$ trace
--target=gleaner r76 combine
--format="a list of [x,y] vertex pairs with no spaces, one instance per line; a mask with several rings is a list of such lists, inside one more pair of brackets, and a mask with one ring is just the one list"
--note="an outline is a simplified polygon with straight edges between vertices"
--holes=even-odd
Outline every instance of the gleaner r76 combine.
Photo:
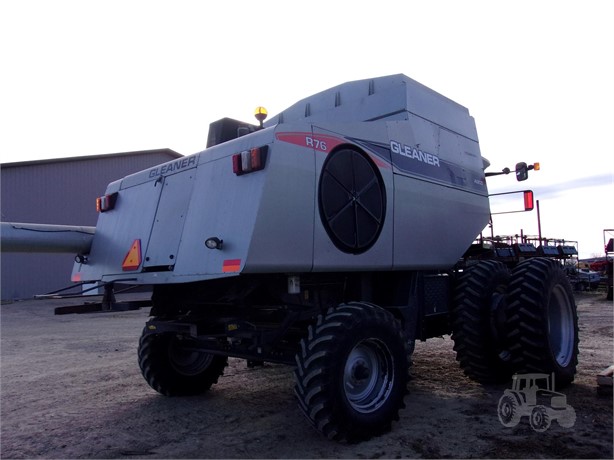
[[[481,156],[475,124],[467,109],[401,74],[343,84],[306,98],[263,124],[264,112],[259,110],[260,127],[226,118],[211,124],[207,150],[112,182],[97,203],[100,214],[90,247],[78,254],[72,281],[153,285],[151,316],[140,339],[138,359],[145,380],[157,391],[167,396],[199,394],[208,390],[223,373],[230,357],[289,364],[295,368],[297,398],[301,409],[317,430],[332,439],[361,440],[388,431],[404,404],[414,341],[451,333],[458,361],[467,375],[481,382],[508,381],[515,372],[554,373],[559,384],[572,382],[577,366],[578,334],[576,307],[566,275],[555,260],[532,257],[511,269],[496,259],[476,260],[465,253],[490,220],[486,175],[487,161]],[[517,164],[517,180],[526,180],[529,165]]]

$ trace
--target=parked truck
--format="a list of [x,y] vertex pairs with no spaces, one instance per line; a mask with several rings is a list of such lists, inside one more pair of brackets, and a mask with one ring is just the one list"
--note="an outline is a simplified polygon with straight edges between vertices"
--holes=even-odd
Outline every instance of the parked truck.
[[[77,254],[71,281],[105,284],[152,285],[151,314],[140,339],[137,358],[145,380],[154,390],[169,397],[205,393],[222,375],[230,357],[288,364],[294,368],[296,396],[301,410],[316,429],[332,440],[361,440],[388,431],[404,405],[415,341],[452,333],[457,358],[466,374],[479,382],[508,381],[515,372],[553,373],[560,385],[574,380],[578,350],[577,312],[569,283],[557,260],[535,257],[511,268],[495,258],[473,258],[467,251],[490,218],[486,176],[511,172],[484,173],[489,164],[481,155],[475,123],[466,108],[401,74],[346,83],[301,100],[264,123],[265,111],[258,110],[259,123],[250,124],[226,118],[211,124],[206,150],[117,180],[96,200],[99,217],[90,245]],[[513,172],[523,181],[531,167],[520,162]]]

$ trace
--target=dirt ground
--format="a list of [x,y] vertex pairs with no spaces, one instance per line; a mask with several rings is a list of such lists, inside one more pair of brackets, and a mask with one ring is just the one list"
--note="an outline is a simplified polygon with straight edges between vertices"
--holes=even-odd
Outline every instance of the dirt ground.
[[358,444],[344,444],[328,441],[310,427],[297,408],[293,392],[293,379],[290,367],[268,364],[262,368],[248,369],[244,360],[232,360],[225,374],[207,395],[187,398],[166,398],[154,392],[141,376],[136,359],[136,346],[149,309],[117,313],[53,316],[53,307],[72,303],[67,300],[26,301],[1,306],[1,412],[1,458],[613,458],[613,423],[612,396],[598,396],[595,375],[614,361],[613,304],[602,293],[577,295],[581,334],[579,366],[575,384],[562,390],[578,416],[573,428],[561,428],[555,421],[546,432],[536,433],[525,418],[514,428],[504,428],[497,418],[497,405],[506,385],[483,387],[467,379],[458,367],[449,336],[417,344],[407,406],[389,434]]

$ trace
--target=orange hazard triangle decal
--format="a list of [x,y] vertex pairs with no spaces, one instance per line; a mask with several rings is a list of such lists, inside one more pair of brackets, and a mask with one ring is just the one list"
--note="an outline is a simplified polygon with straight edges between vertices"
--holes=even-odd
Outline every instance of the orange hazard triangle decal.
[[141,263],[141,244],[140,239],[136,239],[133,243],[130,249],[126,255],[122,264],[122,270],[126,271],[137,270]]

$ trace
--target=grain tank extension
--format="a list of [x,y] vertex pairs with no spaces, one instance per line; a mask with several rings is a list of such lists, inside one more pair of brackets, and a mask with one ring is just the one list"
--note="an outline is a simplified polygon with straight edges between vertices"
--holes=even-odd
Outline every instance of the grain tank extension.
[[[482,383],[508,381],[515,372],[554,373],[559,386],[574,381],[578,350],[577,312],[569,284],[556,260],[533,258],[512,267],[469,248],[491,218],[486,180],[488,162],[481,156],[475,124],[467,109],[402,74],[346,83],[301,100],[263,124],[249,124],[226,118],[211,124],[207,150],[126,177],[110,184],[98,201],[99,217],[91,247],[78,253],[71,280],[78,282],[145,284],[153,286],[151,315],[139,342],[138,359],[143,376],[152,388],[166,396],[200,394],[219,381],[230,356],[247,359],[249,363],[276,362],[293,365],[296,381],[295,391],[301,410],[316,429],[330,439],[361,440],[388,431],[404,404],[415,341],[451,333],[460,365],[468,376]],[[520,162],[515,170],[518,180],[526,180],[528,167]]]

